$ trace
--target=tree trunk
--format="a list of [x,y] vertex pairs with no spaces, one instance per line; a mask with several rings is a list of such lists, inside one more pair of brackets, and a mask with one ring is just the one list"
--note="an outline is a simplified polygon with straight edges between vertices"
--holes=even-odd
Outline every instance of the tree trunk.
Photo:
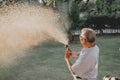
[[44,7],[46,4],[45,0],[42,0],[43,4]]

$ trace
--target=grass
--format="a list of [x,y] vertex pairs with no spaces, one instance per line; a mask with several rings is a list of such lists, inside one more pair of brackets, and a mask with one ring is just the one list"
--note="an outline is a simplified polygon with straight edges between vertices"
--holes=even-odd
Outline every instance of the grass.
[[[20,58],[16,60],[16,63],[14,63],[6,67],[2,68],[0,68],[0,80],[73,80],[73,79],[68,70],[66,62],[64,60],[65,49],[63,44],[55,42],[47,42],[49,43],[45,43],[40,46],[33,47],[26,51],[26,54],[27,56]],[[97,80],[102,80],[102,77],[107,74],[110,74],[114,76],[120,77],[120,37],[118,36],[98,36],[97,39],[96,43],[97,43],[100,49],[100,53],[99,68],[99,75]],[[77,38],[73,43],[69,44],[71,45],[70,48],[75,51],[81,51],[79,50],[83,47],[79,44],[79,40]],[[75,60],[74,58],[73,61]]]
[[120,36],[102,36],[104,37],[99,37],[97,41],[98,45],[100,48],[100,57],[99,72],[99,77],[97,78],[101,79],[101,77],[102,77],[106,74],[111,74],[112,76],[116,76],[120,77]]

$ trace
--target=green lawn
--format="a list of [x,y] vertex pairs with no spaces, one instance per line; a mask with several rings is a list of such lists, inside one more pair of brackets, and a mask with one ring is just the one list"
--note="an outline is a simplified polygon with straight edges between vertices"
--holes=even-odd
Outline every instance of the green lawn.
[[[67,66],[66,62],[64,60],[65,49],[63,44],[56,42],[49,42],[47,43],[42,44],[44,45],[34,47],[25,52],[27,56],[26,56],[16,60],[16,63],[10,64],[9,66],[2,68],[0,68],[0,80],[73,80],[72,77],[69,72]],[[100,56],[99,73],[98,80],[102,80],[102,77],[107,74],[109,74],[115,76],[120,77],[120,36],[98,36],[97,39],[96,43],[97,43],[100,49]],[[81,51],[79,50],[83,47],[80,45],[78,40],[75,40],[71,45],[70,43],[70,48],[75,51]],[[74,58],[73,61],[75,60]]]

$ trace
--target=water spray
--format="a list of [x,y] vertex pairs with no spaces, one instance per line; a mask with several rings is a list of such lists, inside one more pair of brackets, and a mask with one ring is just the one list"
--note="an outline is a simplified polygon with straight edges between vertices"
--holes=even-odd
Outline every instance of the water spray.
[[[64,44],[68,44],[67,33],[66,35],[65,29],[63,26],[62,20],[59,19],[60,17],[59,13],[54,11],[54,10],[48,8],[44,8],[39,6],[32,6],[19,4],[18,6],[18,4],[14,6],[8,6],[1,8],[0,9],[0,66],[2,65],[6,65],[14,62],[15,60],[15,59],[26,56],[27,55],[23,52],[26,50],[34,46],[36,46],[41,44],[44,42],[51,40],[57,41]],[[67,48],[68,50],[68,47]]]

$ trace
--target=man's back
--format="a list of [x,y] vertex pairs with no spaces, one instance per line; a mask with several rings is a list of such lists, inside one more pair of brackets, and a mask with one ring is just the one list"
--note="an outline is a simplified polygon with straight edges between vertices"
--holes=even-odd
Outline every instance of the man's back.
[[88,78],[86,79],[92,78],[96,78],[98,73],[98,65],[99,53],[99,49],[97,45],[93,46],[95,47],[87,48],[83,48],[81,52],[80,51],[80,56],[79,57],[73,65],[72,68],[72,69],[75,73],[77,77],[78,76],[82,78]]

